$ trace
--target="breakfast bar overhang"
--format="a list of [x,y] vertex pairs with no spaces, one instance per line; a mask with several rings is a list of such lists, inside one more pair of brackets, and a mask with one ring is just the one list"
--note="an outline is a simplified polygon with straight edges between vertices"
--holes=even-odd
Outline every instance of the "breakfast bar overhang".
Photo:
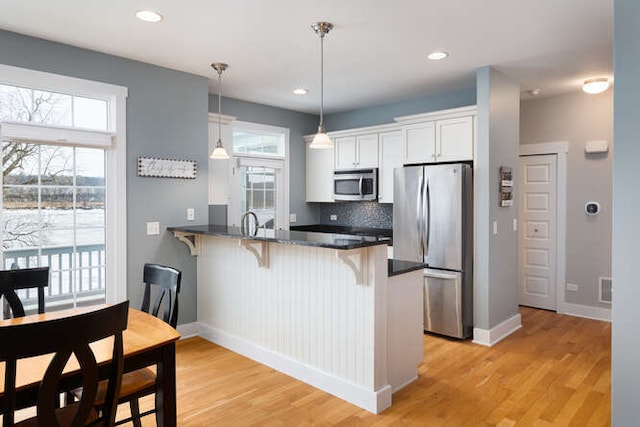
[[262,229],[254,235],[246,235],[237,227],[206,225],[168,227],[197,257],[197,315],[199,334],[204,338],[257,361],[374,413],[380,413],[392,404],[392,393],[416,379],[418,365],[423,361],[422,280],[422,264],[387,261],[387,240],[379,237]]

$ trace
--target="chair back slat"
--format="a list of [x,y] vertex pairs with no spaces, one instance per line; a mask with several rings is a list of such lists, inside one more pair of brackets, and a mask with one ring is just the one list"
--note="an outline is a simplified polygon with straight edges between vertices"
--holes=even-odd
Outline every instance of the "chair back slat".
[[37,267],[35,268],[0,270],[0,297],[4,296],[3,312],[5,318],[14,317],[21,317],[25,315],[25,311],[22,303],[15,290],[30,289],[37,289],[38,313],[45,313],[45,300],[44,288],[49,285],[49,267]]
[[56,399],[60,390],[60,382],[64,368],[72,355],[77,358],[82,374],[83,389],[86,390],[79,402],[67,408],[73,411],[71,426],[85,426],[95,414],[93,409],[99,377],[98,364],[89,344],[108,337],[113,337],[113,348],[108,373],[108,388],[104,406],[99,420],[106,425],[111,425],[115,422],[116,398],[120,389],[123,367],[123,347],[122,332],[127,328],[128,310],[129,302],[124,302],[94,311],[67,317],[39,322],[10,325],[0,327],[0,342],[12,344],[0,346],[0,362],[5,361],[5,383],[3,399],[0,400],[5,407],[0,409],[3,414],[3,427],[12,426],[14,421],[16,368],[17,360],[46,354],[54,354],[47,368],[38,390],[37,403],[37,419],[39,426],[57,426],[57,412],[61,410],[56,407]]
[[[141,310],[151,314],[161,319],[175,328],[177,326],[178,310],[178,295],[180,291],[182,272],[174,268],[162,265],[148,263],[144,265],[143,273],[144,291],[142,306]],[[157,293],[150,311],[151,292],[152,287],[157,288]],[[160,310],[164,307],[164,310]]]

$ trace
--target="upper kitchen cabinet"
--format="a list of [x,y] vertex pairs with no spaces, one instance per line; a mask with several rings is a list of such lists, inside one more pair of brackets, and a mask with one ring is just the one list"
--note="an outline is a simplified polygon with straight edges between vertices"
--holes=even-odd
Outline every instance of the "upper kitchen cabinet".
[[333,202],[333,183],[334,161],[334,149],[315,149],[309,148],[310,141],[306,143],[306,202]]
[[370,134],[336,137],[334,141],[335,145],[335,169],[349,169],[372,168],[378,167],[378,133],[370,133]]
[[379,135],[379,149],[380,159],[378,188],[379,186],[379,203],[393,203],[393,186],[394,169],[403,166],[403,160],[402,147],[404,139],[404,134],[401,129],[396,131],[382,132]]
[[463,117],[436,121],[435,126],[436,132],[435,145],[436,149],[435,158],[438,162],[448,161],[473,160],[474,122],[474,116]]
[[408,164],[473,160],[474,130],[476,107],[473,106],[396,118],[397,122],[402,124],[405,131],[404,152],[403,163]]
[[427,122],[408,126],[405,128],[404,157],[404,163],[419,163],[434,162],[436,157],[435,130],[435,122]]

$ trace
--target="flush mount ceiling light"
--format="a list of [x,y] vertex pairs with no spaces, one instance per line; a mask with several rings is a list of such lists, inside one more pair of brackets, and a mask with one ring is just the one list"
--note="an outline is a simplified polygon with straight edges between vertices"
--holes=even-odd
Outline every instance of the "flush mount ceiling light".
[[140,10],[135,13],[137,18],[143,21],[148,22],[159,22],[164,18],[160,14],[154,11],[150,10]]
[[321,48],[320,51],[320,122],[317,133],[314,137],[312,142],[309,147],[311,148],[318,149],[332,148],[333,144],[326,132],[323,121],[323,44],[324,36],[333,28],[333,24],[326,22],[318,22],[310,26],[319,35]]
[[222,160],[229,159],[229,156],[224,148],[222,144],[221,137],[221,78],[222,72],[228,68],[228,64],[217,62],[211,64],[212,68],[217,72],[218,76],[218,139],[215,147],[210,156],[211,159]]
[[440,60],[448,57],[449,55],[447,52],[443,51],[433,51],[427,55],[427,58],[433,60]]
[[608,79],[603,77],[597,78],[591,78],[584,81],[582,88],[583,91],[589,94],[597,94],[601,93],[605,91],[609,88],[609,83]]
[[293,91],[294,94],[299,95],[304,95],[308,94],[308,90],[305,88],[301,88],[295,88]]
[[535,88],[527,91],[527,93],[533,96],[536,96],[540,94],[541,93],[541,89],[537,88]]

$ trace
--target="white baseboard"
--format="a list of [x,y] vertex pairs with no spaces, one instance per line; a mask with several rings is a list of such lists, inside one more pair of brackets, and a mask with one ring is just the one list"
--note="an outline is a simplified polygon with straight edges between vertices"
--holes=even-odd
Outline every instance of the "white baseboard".
[[504,321],[495,327],[489,330],[477,328],[474,328],[473,333],[473,343],[488,346],[492,346],[522,327],[520,314],[517,314],[512,317]]
[[369,390],[360,385],[353,383],[310,366],[241,338],[199,323],[199,331],[201,337],[237,353],[261,363],[351,403],[368,411],[377,414],[391,406],[392,394],[391,386],[388,384],[378,390]]
[[177,325],[177,330],[181,335],[180,339],[184,339],[199,335],[200,327],[197,322],[190,323]]
[[568,303],[564,302],[558,309],[558,313],[591,319],[611,322],[611,309],[609,308],[588,306],[579,304]]

